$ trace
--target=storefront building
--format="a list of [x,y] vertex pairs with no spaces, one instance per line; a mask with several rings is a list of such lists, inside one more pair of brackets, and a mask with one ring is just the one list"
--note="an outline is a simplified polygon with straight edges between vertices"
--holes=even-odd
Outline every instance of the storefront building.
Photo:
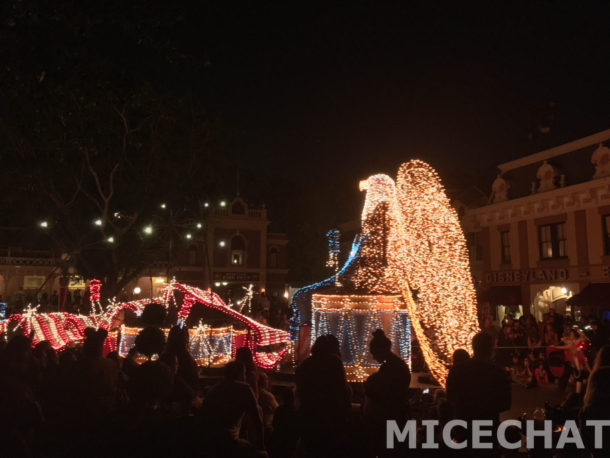
[[[244,289],[252,285],[256,292],[266,292],[271,295],[283,295],[287,289],[285,278],[287,273],[286,262],[286,247],[288,240],[285,234],[268,232],[267,208],[248,205],[245,200],[238,196],[229,202],[221,201],[214,205],[210,205],[202,232],[194,235],[190,244],[177,255],[176,265],[171,267],[171,276],[180,282],[217,292],[225,300],[238,301],[245,293]],[[133,286],[139,288],[141,296],[158,295],[167,279],[165,262],[148,268]]]
[[[170,263],[166,249],[159,250],[159,258],[144,269],[141,274],[125,287],[119,299],[124,300],[158,296],[167,281],[173,278],[182,283],[206,289],[211,288],[226,300],[230,298],[234,300],[244,295],[244,288],[252,284],[256,292],[265,292],[270,295],[283,296],[287,290],[285,279],[287,273],[286,256],[287,236],[282,233],[272,233],[268,231],[269,222],[266,209],[250,206],[239,196],[231,201],[220,201],[215,205],[210,204],[200,231],[193,231],[188,240],[174,240]],[[61,259],[50,251],[35,251],[14,247],[0,251],[0,297],[5,299],[16,294],[24,294],[24,301],[35,301],[35,297],[43,292],[52,295],[60,290]],[[73,267],[68,273],[70,281],[68,289],[84,293],[87,284]]]
[[538,319],[551,307],[560,313],[570,313],[577,319],[585,315],[603,316],[610,307],[610,149],[605,145],[610,139],[610,129],[584,138],[499,165],[499,173],[492,186],[489,204],[465,210],[462,221],[469,245],[472,271],[479,298],[481,313],[489,313],[499,319],[509,310],[516,315],[530,310]]

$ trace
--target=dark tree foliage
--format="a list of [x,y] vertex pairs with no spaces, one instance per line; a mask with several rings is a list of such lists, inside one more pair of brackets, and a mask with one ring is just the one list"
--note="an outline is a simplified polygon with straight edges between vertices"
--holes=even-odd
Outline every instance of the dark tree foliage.
[[[33,229],[18,237],[22,241],[29,235],[31,242],[44,245],[45,237],[51,238],[55,252],[67,253],[79,272],[89,278],[98,277],[104,282],[106,295],[115,295],[158,255],[157,250],[163,249],[162,233],[156,239],[143,237],[142,229],[159,211],[159,202],[171,202],[181,207],[198,208],[198,203],[216,191],[220,178],[230,168],[222,138],[223,129],[220,122],[206,113],[201,93],[196,91],[195,81],[205,82],[206,64],[205,50],[200,42],[196,48],[180,32],[188,10],[178,2],[114,1],[89,3],[61,0],[51,2],[26,0],[3,3],[0,42],[0,147],[2,158],[2,187],[1,226],[32,228],[42,219],[50,222],[45,235]],[[99,217],[102,226],[92,224]]]

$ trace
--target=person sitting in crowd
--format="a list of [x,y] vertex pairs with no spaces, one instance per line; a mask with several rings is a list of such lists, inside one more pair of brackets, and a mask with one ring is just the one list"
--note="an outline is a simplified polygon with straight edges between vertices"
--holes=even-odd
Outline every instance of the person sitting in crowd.
[[153,326],[149,326],[140,331],[135,340],[135,349],[141,354],[147,357],[147,361],[136,368],[132,377],[129,382],[129,390],[131,398],[137,403],[139,407],[149,410],[156,410],[162,407],[163,403],[169,399],[173,389],[173,375],[170,367],[162,361],[158,360],[153,360],[153,356],[162,354],[165,344],[165,335],[161,329]]
[[[264,457],[268,456],[264,449],[263,424],[258,405],[251,388],[245,381],[246,377],[245,365],[237,360],[228,363],[225,367],[224,379],[212,388],[207,394],[202,404],[201,413],[206,451],[220,457]],[[253,442],[239,437],[241,425],[244,417],[251,419],[257,430]]]
[[592,372],[602,367],[610,366],[610,345],[606,344],[599,349],[595,357],[594,363],[592,368]]
[[484,333],[479,333],[474,337],[472,342],[474,355],[471,360],[453,367],[450,371],[446,383],[447,399],[455,404],[456,412],[456,417],[463,420],[488,419],[498,422],[500,413],[510,408],[511,404],[511,394],[510,379],[504,371],[493,363],[494,346],[492,337]]
[[470,360],[470,355],[466,350],[462,349],[456,349],[453,354],[452,357],[453,366],[455,366],[461,364]]
[[387,420],[395,420],[401,425],[405,423],[409,416],[408,393],[411,377],[410,371],[406,363],[391,351],[391,341],[386,336],[383,330],[378,329],[373,332],[373,337],[370,343],[370,351],[374,359],[381,364],[379,370],[368,377],[364,384],[364,388],[366,396],[364,410],[365,421],[369,424],[372,430],[373,442],[372,446],[376,455],[380,455],[387,451],[385,446],[386,426]]
[[254,363],[253,356],[251,350],[247,347],[241,347],[236,350],[235,356],[235,360],[240,362],[244,365],[246,372],[246,381],[251,388],[256,399],[258,399],[259,393],[259,389],[258,385],[259,379],[259,375],[257,367]]
[[298,419],[296,407],[294,390],[289,387],[285,387],[280,394],[280,405],[276,410],[273,419],[273,431],[270,454],[274,458],[279,458],[290,457],[294,455],[299,437]]
[[541,361],[539,361],[537,366],[534,372],[535,376],[536,382],[539,385],[545,385],[549,384],[549,374],[545,367],[544,363]]
[[349,391],[344,368],[340,358],[339,343],[333,335],[322,335],[316,339],[311,349],[311,356],[307,358],[297,367],[295,375],[298,405],[298,411],[302,444],[305,453],[319,457],[330,457],[343,456],[345,452],[345,439],[351,407]]
[[171,328],[168,337],[165,352],[167,358],[175,358],[177,367],[174,375],[175,395],[176,400],[182,407],[182,409],[187,413],[192,405],[198,406],[201,401],[198,371],[197,365],[189,350],[189,336],[187,328],[176,325]]
[[258,381],[259,395],[258,401],[262,412],[263,421],[265,429],[265,432],[270,434],[273,428],[273,419],[275,411],[279,405],[274,395],[269,390],[269,380],[267,374],[263,372],[260,372]]
[[601,366],[591,373],[583,402],[583,405],[579,415],[581,434],[586,447],[593,457],[606,457],[610,456],[610,436],[606,433],[602,435],[603,443],[601,448],[597,448],[595,444],[595,436],[592,426],[586,426],[586,420],[608,420],[610,417],[610,389],[610,366]]

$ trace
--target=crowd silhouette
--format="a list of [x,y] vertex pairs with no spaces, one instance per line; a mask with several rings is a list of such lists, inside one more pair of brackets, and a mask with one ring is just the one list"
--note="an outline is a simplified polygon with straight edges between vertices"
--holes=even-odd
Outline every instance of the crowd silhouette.
[[[487,419],[497,426],[502,412],[511,407],[511,373],[494,361],[494,337],[481,332],[473,340],[473,356],[460,349],[455,352],[446,387],[429,393],[410,388],[411,374],[408,365],[391,351],[392,344],[382,330],[374,331],[370,344],[370,354],[380,366],[363,384],[349,384],[340,358],[339,343],[333,335],[321,335],[312,346],[310,355],[295,369],[294,384],[272,385],[273,374],[256,368],[249,348],[238,348],[234,359],[225,366],[223,377],[211,386],[202,382],[197,365],[188,350],[188,331],[175,325],[167,337],[159,327],[149,326],[142,329],[135,341],[135,348],[123,359],[115,352],[103,356],[104,330],[86,329],[83,345],[56,353],[48,342],[40,342],[33,349],[28,336],[16,335],[0,347],[0,430],[3,438],[0,456],[131,456],[278,457],[366,457],[419,456],[424,450],[406,450],[404,445],[391,449],[386,448],[386,422],[391,419],[403,426],[408,419],[435,419],[442,425],[453,419]],[[556,408],[555,415],[561,408],[565,419],[571,415],[580,422],[587,447],[582,456],[608,456],[609,450],[595,450],[593,433],[584,426],[587,419],[610,419],[610,347],[606,345],[598,351],[586,387],[579,393],[574,392],[567,404]],[[453,440],[461,441],[467,432],[455,428]],[[503,452],[497,445],[484,456],[500,456]],[[442,446],[434,454],[439,457],[452,452]],[[426,440],[418,430],[418,443]]]

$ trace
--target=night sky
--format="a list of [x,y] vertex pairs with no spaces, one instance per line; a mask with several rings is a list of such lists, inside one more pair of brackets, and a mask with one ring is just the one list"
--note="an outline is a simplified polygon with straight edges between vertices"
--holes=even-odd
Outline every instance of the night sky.
[[[495,2],[486,8],[470,10],[455,2],[454,7],[425,5],[416,8],[401,1],[385,6],[360,3],[352,5],[295,8],[287,5],[262,8],[258,5],[229,12],[220,7],[208,14],[213,28],[209,68],[213,91],[211,108],[221,113],[239,132],[239,151],[246,160],[282,170],[307,183],[314,178],[317,186],[332,194],[338,187],[355,186],[358,179],[380,170],[394,174],[399,163],[416,156],[429,161],[451,180],[462,175],[483,177],[483,185],[495,176],[495,164],[610,127],[608,3],[536,2],[529,6]],[[541,134],[539,127],[550,127],[550,134]]]
[[[25,81],[40,80],[39,87],[56,87],[69,93],[80,85],[110,85],[126,96],[146,83],[165,96],[179,97],[187,93],[198,109],[222,120],[225,142],[222,151],[231,159],[223,171],[223,198],[233,197],[238,169],[241,193],[247,200],[268,203],[273,230],[287,230],[292,239],[299,226],[309,223],[320,237],[331,226],[358,217],[363,197],[357,190],[358,180],[382,171],[394,177],[399,164],[412,158],[422,158],[437,168],[451,193],[476,185],[487,194],[499,163],[610,128],[609,3],[605,2],[493,2],[475,9],[462,2],[351,2],[318,5],[292,2],[205,2],[197,1],[155,2],[110,0],[89,5],[63,0],[51,3],[38,0],[13,1],[3,5],[10,31],[1,43],[5,68]],[[10,120],[12,114],[6,108],[1,115]]]

